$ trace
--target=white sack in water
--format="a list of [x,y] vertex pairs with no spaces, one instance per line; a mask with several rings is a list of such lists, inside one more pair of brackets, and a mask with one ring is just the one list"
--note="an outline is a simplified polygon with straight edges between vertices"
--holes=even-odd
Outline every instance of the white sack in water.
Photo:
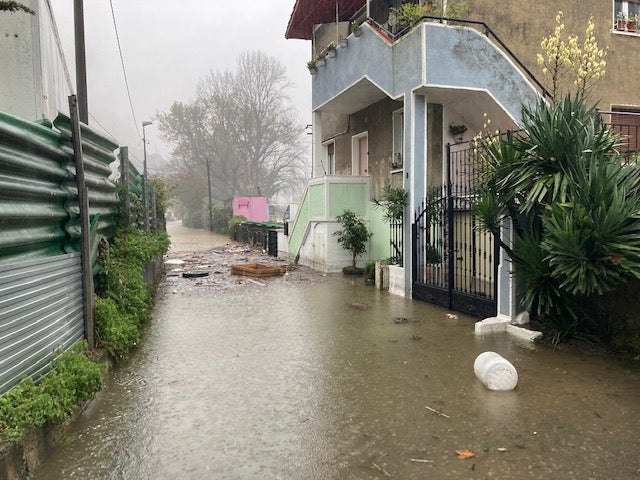
[[505,391],[512,390],[516,387],[518,380],[518,375],[514,366],[506,359],[497,353],[488,351],[481,354],[477,357],[474,363],[474,372],[477,377],[488,389],[496,391]]

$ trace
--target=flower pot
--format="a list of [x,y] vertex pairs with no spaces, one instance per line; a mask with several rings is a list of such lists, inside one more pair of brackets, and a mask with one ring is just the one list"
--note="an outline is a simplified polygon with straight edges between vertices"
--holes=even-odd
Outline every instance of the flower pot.
[[627,31],[631,32],[635,32],[637,27],[637,24],[634,22],[627,22]]
[[362,30],[359,26],[358,28],[354,29],[353,32],[354,36],[357,37],[361,36]]
[[339,40],[339,44],[340,48],[347,48],[348,44],[348,40],[345,38]]
[[309,71],[312,76],[317,74],[317,68],[313,67],[314,68],[309,68]]
[[454,136],[454,142],[457,143],[462,143],[464,138],[463,134],[458,134]]
[[622,20],[618,20],[617,22],[616,29],[624,31],[625,30],[626,22],[627,21]]
[[336,51],[334,50],[328,50],[327,52],[327,56],[330,58],[334,58],[336,55]]
[[317,67],[324,67],[326,63],[325,59],[318,59],[316,63],[317,63]]

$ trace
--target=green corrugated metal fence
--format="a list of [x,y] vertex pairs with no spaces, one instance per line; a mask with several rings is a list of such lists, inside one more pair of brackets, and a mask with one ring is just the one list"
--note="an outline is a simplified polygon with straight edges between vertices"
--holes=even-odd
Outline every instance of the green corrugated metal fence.
[[[75,182],[75,169],[70,142],[70,123],[68,117],[60,116],[54,122],[55,129],[5,114],[0,113],[0,265],[19,260],[57,255],[79,250],[80,233],[77,188]],[[86,182],[89,194],[90,216],[98,219],[96,226],[98,234],[109,238],[113,236],[116,226],[118,203],[114,184],[109,178],[112,172],[109,165],[116,160],[114,152],[117,145],[83,125],[82,135]]]

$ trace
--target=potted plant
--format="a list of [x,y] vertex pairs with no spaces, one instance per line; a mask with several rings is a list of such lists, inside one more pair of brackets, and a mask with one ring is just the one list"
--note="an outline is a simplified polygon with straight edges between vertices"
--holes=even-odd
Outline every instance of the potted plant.
[[361,27],[361,23],[357,21],[353,21],[351,24],[351,29],[355,37],[359,37],[361,35],[362,31]]
[[325,53],[321,53],[317,55],[315,60],[317,68],[318,67],[324,67],[326,63],[325,57],[326,59],[326,55]]
[[334,43],[333,42],[328,45],[327,44],[326,50],[327,56],[330,58],[334,58],[336,55],[336,47]]
[[466,126],[461,124],[460,125],[450,124],[449,127],[449,131],[455,142],[458,143],[462,142],[464,133],[468,130]]
[[338,40],[339,47],[342,48],[347,48],[348,44],[348,39],[342,36],[340,36]]
[[638,16],[634,14],[635,15],[631,15],[628,17],[626,27],[627,27],[627,31],[631,32],[635,32],[637,27],[638,17]]
[[308,68],[311,75],[315,75],[317,72],[317,61],[314,59],[313,59],[307,62],[307,68]]
[[617,18],[616,29],[624,31],[626,26],[626,16],[624,12],[620,11],[619,11],[617,15]]
[[342,228],[333,234],[337,239],[339,245],[352,254],[352,265],[343,268],[343,273],[349,275],[362,275],[364,269],[356,268],[356,258],[366,252],[367,242],[373,234],[369,232],[363,219],[359,217],[353,212],[347,209],[335,218]]

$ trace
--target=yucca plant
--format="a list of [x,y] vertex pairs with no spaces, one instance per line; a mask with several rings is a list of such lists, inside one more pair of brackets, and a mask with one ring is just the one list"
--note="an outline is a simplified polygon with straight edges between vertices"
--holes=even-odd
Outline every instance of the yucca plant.
[[523,110],[523,134],[504,137],[493,137],[480,142],[480,149],[485,165],[475,212],[488,230],[497,234],[504,218],[512,220],[515,241],[513,247],[502,244],[511,258],[522,289],[521,303],[551,331],[554,342],[578,335],[588,322],[588,312],[582,307],[590,297],[613,290],[633,277],[640,278],[640,169],[633,165],[625,165],[616,149],[620,138],[608,129],[599,129],[595,121],[595,108],[586,106],[582,97],[567,96],[561,101],[549,104],[541,102],[533,108]]

